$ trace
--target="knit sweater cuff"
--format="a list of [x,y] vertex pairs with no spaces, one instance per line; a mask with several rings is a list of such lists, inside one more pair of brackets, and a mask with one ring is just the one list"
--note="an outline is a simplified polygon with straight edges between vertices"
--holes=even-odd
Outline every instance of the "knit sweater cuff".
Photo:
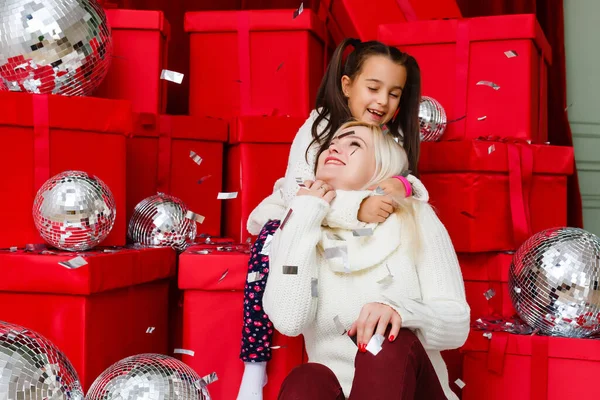
[[336,198],[332,201],[330,210],[322,224],[332,228],[349,229],[347,230],[366,228],[372,226],[376,226],[376,224],[368,224],[358,220],[358,213],[363,201],[373,193],[367,190],[359,191],[354,191],[336,190]]

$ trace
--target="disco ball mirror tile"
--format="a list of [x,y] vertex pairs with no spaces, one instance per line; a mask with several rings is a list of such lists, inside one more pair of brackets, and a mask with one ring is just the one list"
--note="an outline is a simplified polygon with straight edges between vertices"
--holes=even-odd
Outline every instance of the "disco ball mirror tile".
[[421,141],[438,141],[445,131],[447,124],[447,119],[445,111],[442,105],[436,100],[427,96],[423,96],[419,108],[419,118]]
[[141,354],[126,358],[112,365],[99,376],[91,386],[86,396],[86,400],[210,400],[210,396],[205,383],[194,370],[179,360],[165,355],[155,354]]
[[521,318],[542,334],[569,337],[588,337],[600,332],[600,239],[595,235],[579,228],[554,228],[535,234],[522,245],[515,254],[509,273],[509,289],[513,305]]
[[26,400],[30,399],[59,400],[83,400],[83,394],[77,373],[65,355],[48,340],[42,336],[23,327],[0,321],[0,398],[4,400]]
[[47,94],[76,95],[90,95],[106,76],[110,64],[112,52],[112,38],[104,11],[95,0],[1,0],[0,5],[0,90]]
[[116,216],[116,210],[115,201],[109,188],[99,178],[80,171],[66,171],[49,179],[39,190],[34,200],[33,213],[34,222],[43,239],[51,245],[60,249],[71,251],[83,251],[94,247],[104,240],[111,230],[114,224]]
[[162,193],[158,193],[143,200],[137,204],[129,223],[128,230],[128,236],[135,243],[154,246],[170,246],[177,250],[182,251],[186,249],[194,240],[196,235],[196,222],[187,217],[188,209],[186,205],[179,199],[173,196],[167,195]]

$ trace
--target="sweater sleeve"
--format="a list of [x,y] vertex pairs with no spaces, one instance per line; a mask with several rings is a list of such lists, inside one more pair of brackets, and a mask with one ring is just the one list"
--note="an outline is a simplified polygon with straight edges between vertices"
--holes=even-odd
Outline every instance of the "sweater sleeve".
[[263,306],[274,326],[279,332],[287,336],[299,336],[315,318],[317,300],[312,294],[313,280],[318,278],[317,244],[321,237],[321,223],[329,208],[329,204],[324,200],[311,196],[297,196],[290,204],[290,211],[286,214],[287,220],[282,221],[282,225],[273,236],[270,253],[270,269],[263,300]]
[[447,231],[430,206],[423,203],[419,210],[419,221],[421,233],[422,251],[417,263],[417,272],[420,284],[422,298],[417,300],[391,296],[381,303],[388,305],[396,310],[402,318],[402,326],[411,329],[415,329],[425,348],[429,350],[444,350],[457,348],[463,345],[469,332],[470,309],[466,301],[463,280],[456,254]]

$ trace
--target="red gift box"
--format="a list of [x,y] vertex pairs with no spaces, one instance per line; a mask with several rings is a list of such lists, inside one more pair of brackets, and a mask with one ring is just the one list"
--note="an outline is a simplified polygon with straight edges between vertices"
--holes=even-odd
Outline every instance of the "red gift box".
[[429,192],[431,203],[436,209],[441,220],[447,228],[457,252],[485,252],[515,250],[531,235],[545,229],[566,225],[567,207],[566,200],[567,178],[573,171],[573,147],[568,147],[476,140],[476,141],[423,143],[421,147],[420,164],[421,179]]
[[0,218],[7,229],[0,230],[0,249],[15,246],[23,247],[29,243],[42,242],[32,218],[33,201],[38,190],[50,177],[67,170],[80,170],[100,178],[110,189],[114,197],[116,206],[116,220],[111,232],[101,244],[106,245],[125,245],[126,233],[125,210],[126,148],[125,135],[131,131],[131,112],[130,103],[126,101],[108,100],[86,97],[70,97],[54,95],[31,95],[23,93],[0,92],[0,170],[4,172],[0,186]]
[[113,54],[108,74],[94,95],[105,98],[131,100],[134,112],[162,113],[166,111],[167,92],[167,81],[160,79],[161,71],[166,68],[168,51],[167,46],[170,30],[169,24],[161,11],[152,11],[111,9],[106,11],[107,18],[111,29],[113,41]]
[[[243,294],[248,271],[249,254],[239,251],[218,251],[215,246],[200,246],[191,247],[179,257],[179,286],[184,292],[184,326],[183,343],[184,349],[194,351],[194,356],[183,354],[182,360],[196,370],[201,376],[213,372],[217,373],[220,379],[210,385],[210,394],[216,399],[236,399],[244,367],[243,363],[239,358],[243,320]],[[303,354],[303,342],[301,337],[292,338],[281,335],[275,330],[272,346],[282,346],[272,351],[272,359],[267,366],[268,382],[263,391],[265,400],[276,399],[282,382],[294,366],[302,364]],[[202,249],[211,250],[210,254],[197,254]]]
[[[179,198],[194,212],[207,218],[198,227],[199,232],[218,237],[221,226],[221,201],[216,198],[221,189],[223,178],[223,147],[228,135],[228,125],[225,121],[213,118],[203,118],[199,117],[141,114],[136,117],[135,130],[127,142],[127,221],[131,216],[135,207],[141,200],[158,192],[167,193]],[[192,151],[201,158],[200,165],[196,164],[190,155]]]
[[[507,15],[459,20],[422,21],[404,24],[380,25],[378,39],[409,53],[417,59],[422,73],[422,94],[433,97],[441,103],[451,121],[441,139],[450,140],[475,138],[485,135],[511,136],[539,143],[547,142],[547,67],[551,62],[551,48],[534,15]],[[479,83],[488,81],[500,87],[496,90],[488,85]]]
[[[105,253],[100,249],[82,253],[57,252],[53,254],[1,251],[0,258],[2,269],[2,279],[0,283],[0,319],[29,328],[45,336],[61,349],[72,363],[86,391],[94,379],[113,363],[127,356],[146,352],[163,353],[167,352],[168,320],[168,282],[166,278],[175,275],[175,252],[169,248],[149,248],[145,249],[110,249],[111,253]],[[76,269],[69,269],[57,263],[72,259],[77,255],[83,256],[88,264]],[[153,327],[152,334],[146,331]]]
[[238,192],[238,199],[226,200],[224,206],[224,235],[240,242],[244,242],[251,235],[247,232],[246,225],[249,215],[262,200],[273,193],[274,182],[285,175],[290,147],[295,135],[304,122],[302,118],[272,117],[241,117],[234,120],[230,127],[230,136],[226,154],[226,163],[225,188],[226,192]]
[[294,19],[292,10],[263,10],[259,11],[235,11],[189,12],[185,14],[185,30],[190,33],[190,88],[189,111],[191,115],[204,115],[227,118],[242,115],[277,115],[307,116],[312,109],[318,88],[324,72],[325,63],[324,59],[326,28],[313,11],[306,10]]
[[421,20],[451,18],[461,18],[461,12],[455,0],[441,0],[425,1],[413,0],[379,0],[374,8],[372,3],[361,0],[321,0],[319,6],[319,15],[326,19],[328,28],[337,43],[346,37],[360,38],[362,41],[377,40],[377,28],[379,24],[387,24],[410,21]]
[[600,373],[600,341],[591,339],[579,339],[537,336],[512,335],[501,332],[493,332],[491,340],[484,337],[481,331],[472,331],[466,343],[462,349],[464,353],[463,372],[465,385],[463,392],[463,400],[487,399],[492,400],[556,400],[563,399],[566,393],[571,398],[591,398],[590,389]]
[[[471,321],[474,321],[481,317],[488,316],[512,317],[516,312],[513,306],[508,290],[508,275],[513,256],[513,253],[459,253],[458,257],[465,285],[466,298],[471,310]],[[489,299],[486,296],[487,292]]]

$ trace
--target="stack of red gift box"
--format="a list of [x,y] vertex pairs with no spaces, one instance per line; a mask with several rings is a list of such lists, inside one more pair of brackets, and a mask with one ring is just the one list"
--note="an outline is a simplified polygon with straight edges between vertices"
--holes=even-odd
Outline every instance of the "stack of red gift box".
[[[573,173],[573,148],[554,146],[547,142],[547,71],[552,59],[551,49],[534,15],[511,15],[458,20],[428,21],[379,26],[379,39],[413,55],[418,61],[422,73],[423,95],[433,97],[443,105],[450,121],[440,141],[422,143],[419,167],[422,181],[429,190],[431,202],[448,231],[458,254],[473,322],[482,317],[512,317],[515,313],[508,291],[508,274],[514,251],[531,235],[547,228],[567,226],[567,177]],[[600,344],[594,340],[512,335],[504,332],[486,333],[473,329],[463,349],[462,399],[556,399],[567,389],[585,397],[586,378],[600,369]],[[561,373],[576,376],[568,384],[560,378]]]

